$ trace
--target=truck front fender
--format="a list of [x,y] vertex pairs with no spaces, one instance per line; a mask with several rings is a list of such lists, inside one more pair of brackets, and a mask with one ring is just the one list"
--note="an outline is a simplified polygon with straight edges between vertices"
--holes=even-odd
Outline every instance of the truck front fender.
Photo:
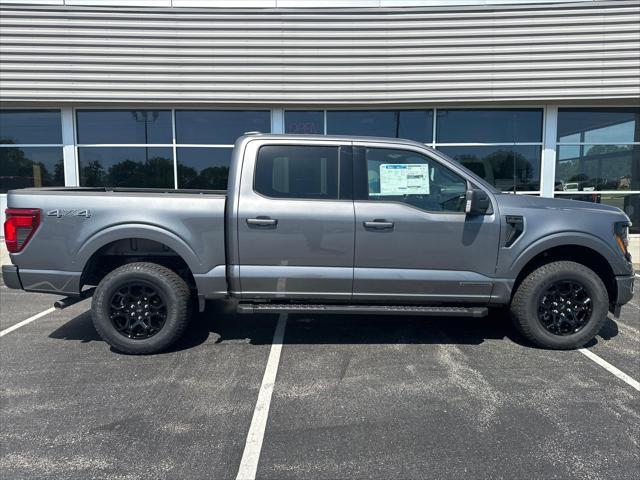
[[[615,275],[624,275],[629,273],[629,267],[626,263],[622,255],[617,252],[609,245],[600,238],[585,232],[570,231],[566,232],[560,232],[540,238],[529,244],[523,249],[509,262],[505,262],[506,270],[497,274],[506,278],[515,278],[530,261],[538,255],[552,248],[566,246],[580,246],[591,249],[603,257],[610,265]],[[506,252],[509,249],[503,249],[500,254],[507,257]]]

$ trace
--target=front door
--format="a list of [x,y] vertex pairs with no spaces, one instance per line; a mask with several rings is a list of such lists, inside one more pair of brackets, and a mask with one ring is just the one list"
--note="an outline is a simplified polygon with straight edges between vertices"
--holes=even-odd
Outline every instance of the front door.
[[256,152],[247,152],[243,166],[242,183],[238,215],[239,273],[242,295],[253,298],[334,299],[350,299],[352,292],[354,247],[354,210],[351,191],[352,183],[351,146],[320,141],[315,144],[287,145],[269,143],[261,145]]
[[435,303],[446,302],[483,302],[490,298],[498,250],[500,226],[496,212],[480,216],[469,216],[464,213],[467,180],[437,159],[429,157],[418,149],[366,146],[354,147],[355,185],[355,238],[354,299],[393,302]]

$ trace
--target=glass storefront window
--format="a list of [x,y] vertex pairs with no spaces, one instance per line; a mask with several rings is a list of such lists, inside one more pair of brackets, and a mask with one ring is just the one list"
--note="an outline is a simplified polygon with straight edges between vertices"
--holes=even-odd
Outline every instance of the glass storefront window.
[[[80,184],[140,187],[183,188],[226,189],[232,143],[246,131],[271,131],[271,110],[190,110],[152,109],[103,109],[78,109],[75,113]],[[534,192],[540,189],[543,118],[543,108],[443,108],[439,109],[385,110],[285,110],[283,127],[286,133],[366,135],[408,138],[435,146],[504,191]],[[558,115],[555,191],[557,196],[606,195],[602,201],[621,202],[635,201],[640,191],[640,107],[598,107],[594,108],[559,108]],[[61,110],[15,110],[0,110],[0,193],[12,188],[64,185]],[[179,178],[174,178],[174,164]]]
[[4,110],[0,112],[0,144],[62,144],[62,139],[61,115],[60,110]]
[[33,187],[64,186],[65,181],[62,142],[62,135],[61,114],[60,110],[1,110],[0,115],[0,193],[5,193],[9,190],[22,188]]
[[178,144],[200,144],[223,145],[233,145],[238,137],[249,131],[259,131],[268,134],[271,130],[271,112],[267,110],[263,111],[231,111],[179,110],[175,112],[176,118],[176,135]]
[[557,154],[556,167],[556,182],[555,189],[563,191],[623,190],[640,190],[640,145],[610,145],[559,145]]
[[563,108],[558,111],[558,122],[555,188],[556,192],[582,192],[605,191],[640,191],[640,108]]
[[135,187],[144,188],[174,188],[173,156],[171,147],[162,148],[146,147],[79,147],[78,152],[78,161],[81,186]]
[[633,224],[629,232],[636,234],[640,233],[640,194],[629,194],[625,195],[606,193],[592,193],[590,194],[558,194],[555,198],[570,199],[605,204],[619,208],[625,212],[630,218]]
[[505,191],[534,191],[540,189],[540,168],[541,146],[532,146],[439,146],[438,150],[453,158],[467,168],[493,185],[500,190]]
[[64,186],[64,178],[63,152],[61,147],[12,147],[8,148],[0,148],[0,193],[5,193],[9,190],[31,187]]
[[640,108],[569,108],[567,109],[559,109],[558,116],[558,129],[557,138],[559,143],[615,144],[640,142]]
[[426,143],[432,142],[433,124],[433,110],[382,110],[378,111],[354,110],[352,111],[327,111],[327,134],[377,136],[408,139]]
[[172,144],[171,110],[78,110],[76,113],[78,144]]
[[324,111],[294,111],[285,111],[285,133],[300,134],[324,134]]
[[437,109],[437,117],[436,134],[438,143],[534,143],[542,141],[543,109]]
[[178,188],[187,189],[204,189],[225,190],[227,186],[228,175],[231,158],[232,149],[226,148],[183,147],[177,149]]

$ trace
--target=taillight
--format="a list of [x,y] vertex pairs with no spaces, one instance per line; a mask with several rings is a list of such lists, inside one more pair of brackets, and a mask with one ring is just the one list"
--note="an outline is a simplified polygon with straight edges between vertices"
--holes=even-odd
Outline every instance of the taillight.
[[4,225],[5,242],[9,253],[18,253],[25,247],[37,229],[40,223],[40,209],[9,208],[5,210],[6,218]]

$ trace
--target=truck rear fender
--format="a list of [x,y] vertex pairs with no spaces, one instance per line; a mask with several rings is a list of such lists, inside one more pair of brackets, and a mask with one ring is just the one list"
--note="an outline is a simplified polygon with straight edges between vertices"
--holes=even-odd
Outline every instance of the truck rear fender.
[[141,224],[122,224],[111,226],[101,230],[90,237],[87,240],[80,248],[76,254],[76,262],[83,267],[84,267],[93,254],[106,245],[115,241],[133,238],[138,238],[151,240],[165,245],[170,248],[180,256],[194,273],[199,273],[203,266],[199,258],[187,242],[171,231],[153,225]]
[[92,258],[104,247],[119,241],[133,239],[141,239],[154,241],[170,249],[185,262],[192,275],[198,274],[204,268],[197,255],[184,240],[171,231],[151,225],[139,224],[128,224],[124,225],[114,225],[100,231],[90,237],[78,251],[75,257],[75,263],[84,273]]

